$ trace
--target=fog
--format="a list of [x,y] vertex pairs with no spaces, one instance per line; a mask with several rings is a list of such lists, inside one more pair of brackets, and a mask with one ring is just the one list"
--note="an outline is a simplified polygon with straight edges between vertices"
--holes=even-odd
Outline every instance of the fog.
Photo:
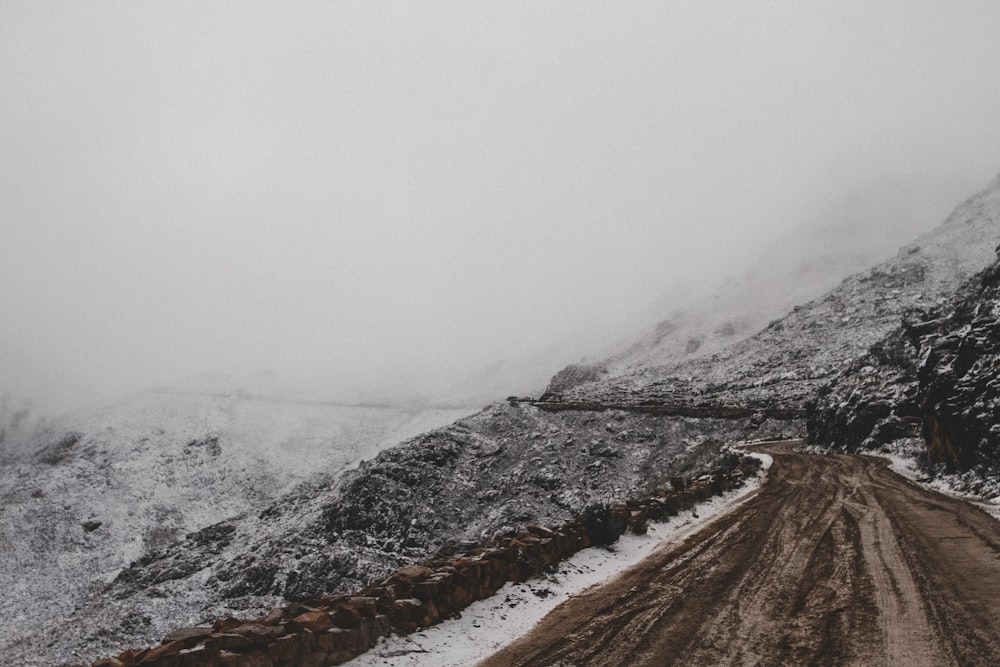
[[546,373],[639,331],[672,301],[759,261],[810,247],[789,242],[821,229],[823,242],[879,258],[931,226],[1000,171],[1000,3],[938,2],[396,3],[0,2],[0,392],[68,404],[171,382],[199,373],[315,378],[372,393],[449,385],[505,361]]

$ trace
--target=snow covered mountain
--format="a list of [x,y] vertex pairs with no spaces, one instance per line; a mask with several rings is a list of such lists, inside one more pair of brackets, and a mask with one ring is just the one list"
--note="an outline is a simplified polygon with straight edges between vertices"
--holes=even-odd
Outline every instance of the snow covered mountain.
[[927,474],[950,487],[1000,501],[1000,428],[997,423],[1000,388],[997,372],[1000,359],[1000,258],[996,258],[989,266],[966,281],[951,298],[931,309],[915,310],[869,349],[868,353],[854,360],[817,394],[810,406],[808,424],[811,443],[847,451],[870,450],[915,455]]
[[[4,600],[1,653],[25,664],[40,655],[44,665],[109,654],[127,645],[153,643],[169,629],[229,614],[253,615],[281,601],[348,591],[399,566],[462,549],[527,522],[561,523],[592,507],[617,502],[711,471],[725,454],[724,443],[749,438],[805,435],[807,409],[818,393],[913,313],[942,307],[967,278],[991,263],[1000,235],[1000,178],[956,209],[943,225],[919,238],[886,262],[847,277],[825,294],[796,305],[781,300],[800,298],[794,288],[761,309],[737,299],[718,299],[668,320],[636,345],[602,363],[561,373],[542,399],[497,403],[444,427],[460,414],[387,408],[280,402],[225,392],[145,395],[128,405],[69,424],[33,458],[5,465],[0,483],[0,540],[12,557],[0,569],[0,581],[13,593]],[[72,617],[75,621],[55,638],[47,629]],[[768,309],[781,307],[786,314],[772,317]],[[767,312],[771,323],[755,321]]]
[[132,560],[236,514],[257,512],[300,484],[331,479],[389,445],[467,414],[467,410],[341,405],[219,395],[155,392],[140,394],[127,401],[48,424],[34,453],[21,453],[0,463],[0,583],[6,592],[0,599],[0,617],[4,618],[0,641],[0,656],[16,655],[17,647],[45,641],[39,618],[64,618],[82,598],[107,584]]
[[800,408],[847,363],[868,351],[869,347],[898,324],[905,313],[914,309],[929,309],[948,299],[964,280],[993,261],[993,249],[1000,240],[1000,177],[985,189],[957,207],[944,223],[901,249],[896,256],[868,270],[851,275],[826,294],[797,306],[753,335],[710,354],[693,356],[661,354],[660,350],[677,349],[682,341],[667,336],[647,342],[645,346],[631,353],[633,358],[668,361],[650,366],[623,366],[616,357],[601,365],[606,372],[601,379],[561,391],[550,400],[573,402],[609,402],[680,401],[738,405],[761,408],[774,405]]

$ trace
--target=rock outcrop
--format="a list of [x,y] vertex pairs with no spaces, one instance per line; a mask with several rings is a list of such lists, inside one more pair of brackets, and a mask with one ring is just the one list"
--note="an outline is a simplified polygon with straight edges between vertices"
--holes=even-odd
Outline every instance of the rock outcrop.
[[[136,541],[130,565],[106,571],[106,588],[93,587],[85,598],[74,598],[76,625],[53,638],[44,632],[18,641],[44,647],[57,657],[108,654],[115,647],[153,642],[176,626],[232,616],[248,617],[294,602],[311,608],[281,614],[283,646],[297,646],[296,665],[329,659],[340,648],[313,642],[348,629],[337,624],[354,615],[310,603],[339,597],[381,597],[358,594],[372,581],[383,581],[401,568],[465,558],[473,546],[496,538],[515,540],[529,524],[560,526],[575,518],[613,536],[616,526],[587,511],[707,474],[726,456],[724,443],[755,438],[799,436],[808,428],[815,442],[853,450],[928,436],[929,458],[953,469],[992,464],[996,437],[989,420],[995,419],[995,304],[963,310],[947,301],[964,280],[990,263],[1000,235],[1000,179],[958,208],[946,223],[881,265],[848,278],[826,295],[797,307],[749,338],[721,346],[724,330],[695,350],[653,367],[573,367],[556,377],[541,401],[514,399],[387,449],[340,477],[309,478],[271,502],[244,503],[220,522]],[[186,438],[177,461],[197,460],[207,470],[227,460],[235,442],[201,437]],[[71,538],[99,543],[117,524],[103,516],[73,516]],[[218,651],[250,656],[260,648],[251,644],[271,631],[254,631],[252,639],[216,638]],[[211,650],[188,636],[173,640],[177,657]],[[52,467],[89,444],[66,442],[51,448]],[[985,304],[992,278],[986,277],[965,290]],[[428,611],[406,601],[416,622]],[[508,542],[497,547],[510,557],[521,552]],[[104,522],[90,533],[81,529],[82,521]],[[208,636],[234,634],[210,624]],[[393,620],[389,608],[376,614]],[[249,625],[269,627],[259,619]]]
[[926,352],[918,371],[923,432],[929,464],[942,463],[950,470],[966,470],[976,465],[1000,470],[1000,260],[972,281],[961,291],[951,312],[935,326],[939,333],[925,342]]
[[808,421],[811,442],[851,450],[884,447],[896,441],[921,437],[925,445],[925,462],[932,466],[941,464],[947,472],[973,469],[1000,470],[1000,428],[997,424],[1000,404],[1000,259],[963,285],[950,300],[932,311],[913,314],[869,350],[868,354],[847,368],[811,405]]
[[541,398],[543,400],[552,395],[585,383],[599,381],[608,372],[600,366],[581,364],[571,364],[560,371],[552,378]]

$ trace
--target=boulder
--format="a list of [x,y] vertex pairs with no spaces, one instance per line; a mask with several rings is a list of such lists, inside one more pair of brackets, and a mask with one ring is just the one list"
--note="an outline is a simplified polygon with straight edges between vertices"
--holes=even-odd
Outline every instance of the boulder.
[[236,635],[242,637],[250,646],[257,646],[270,643],[285,634],[286,630],[285,626],[269,626],[258,623],[246,623],[230,630],[229,634]]
[[321,632],[334,627],[334,621],[330,614],[322,611],[312,611],[297,616],[285,626],[289,633],[296,633],[306,629],[316,632]]
[[193,645],[217,631],[210,627],[201,627],[185,627],[179,628],[166,635],[161,642],[163,644],[168,644],[179,641],[188,647]]
[[213,632],[220,633],[228,632],[244,624],[244,621],[231,617],[225,617],[218,620],[213,624],[212,629]]
[[185,648],[185,643],[179,640],[170,642],[149,650],[137,663],[137,665],[151,665],[163,662],[168,658],[177,655],[181,650]]

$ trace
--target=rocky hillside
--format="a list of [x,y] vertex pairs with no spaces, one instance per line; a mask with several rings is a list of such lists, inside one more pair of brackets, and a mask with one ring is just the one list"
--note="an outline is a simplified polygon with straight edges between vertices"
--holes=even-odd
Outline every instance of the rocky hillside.
[[[812,211],[802,225],[793,227],[772,242],[767,252],[757,255],[739,272],[719,277],[717,284],[705,276],[692,276],[685,282],[665,291],[657,310],[658,322],[638,341],[633,336],[620,352],[606,359],[602,364],[615,374],[666,365],[711,355],[764,329],[770,321],[782,317],[795,306],[816,299],[837,286],[846,276],[865,271],[884,261],[916,236],[915,218],[919,218],[909,197],[890,201],[885,199],[888,189],[885,183],[872,184],[868,187],[827,203]],[[926,230],[941,220],[927,220]]]
[[980,493],[1000,469],[1000,428],[997,424],[997,407],[1000,403],[1000,258],[963,285],[953,298],[935,308],[909,312],[904,321],[840,374],[818,397],[810,409],[809,432],[812,442],[844,449],[891,449],[920,442],[925,446],[921,459],[932,468],[939,466],[946,472],[975,470],[980,474],[969,476],[964,487]]
[[[277,667],[343,664],[372,648],[381,636],[412,636],[415,632],[466,612],[470,603],[494,596],[506,583],[525,582],[532,578],[550,585],[567,573],[565,559],[590,546],[610,546],[626,532],[644,535],[651,524],[692,511],[697,518],[698,503],[742,486],[759,475],[762,458],[737,451],[721,458],[713,472],[692,482],[611,506],[590,506],[578,519],[553,528],[531,524],[522,529],[505,531],[482,545],[453,556],[432,558],[418,565],[408,565],[349,594],[324,596],[279,606],[257,619],[226,617],[198,627],[179,628],[164,637],[160,645],[123,651],[115,658],[94,661],[90,667],[133,667],[137,665],[215,667],[262,664]],[[509,590],[503,605],[509,613],[517,604],[518,593]],[[558,594],[546,585],[535,590],[541,598]]]
[[963,281],[990,263],[1000,235],[1000,178],[956,209],[945,223],[903,248],[894,258],[847,278],[827,294],[795,307],[783,317],[772,321],[762,331],[711,354],[645,368],[621,371],[614,363],[604,364],[609,376],[552,392],[548,400],[574,402],[612,402],[622,404],[672,402],[753,407],[804,407],[817,391],[900,323],[910,311],[932,310],[948,299]]
[[[261,511],[245,512],[144,554],[81,602],[72,631],[54,639],[48,653],[66,660],[74,649],[92,655],[113,653],[125,646],[153,643],[173,628],[223,616],[262,613],[283,602],[354,590],[402,565],[465,550],[500,533],[533,522],[556,526],[578,515],[588,507],[618,502],[706,474],[718,466],[727,442],[753,435],[777,438],[793,426],[775,420],[759,426],[750,420],[672,419],[623,411],[550,413],[525,403],[500,403],[442,429],[427,433],[385,451],[336,481],[304,485]],[[37,645],[42,637],[29,637],[24,646]]]
[[[251,616],[277,604],[353,590],[401,566],[458,552],[531,522],[558,525],[591,508],[615,503],[708,474],[726,458],[725,442],[805,434],[806,424],[800,417],[810,408],[812,432],[849,448],[872,438],[904,436],[922,427],[951,466],[986,461],[980,442],[992,442],[986,419],[994,404],[973,401],[993,369],[987,316],[993,305],[970,310],[947,306],[961,283],[990,263],[1000,236],[1000,179],[959,207],[942,226],[918,239],[885,263],[847,278],[827,294],[798,306],[742,341],[738,326],[718,333],[737,342],[687,352],[686,331],[659,330],[646,355],[638,346],[632,359],[658,360],[648,367],[619,363],[573,366],[556,375],[542,399],[514,399],[378,452],[354,453],[367,460],[344,474],[311,475],[317,459],[290,451],[272,453],[259,467],[219,466],[236,444],[254,439],[251,431],[225,438],[207,424],[181,437],[158,434],[121,438],[110,448],[99,428],[51,440],[45,450],[4,477],[3,541],[17,556],[3,573],[9,595],[1,652],[24,665],[37,655],[48,665],[118,652],[123,646],[151,644],[174,628],[230,615]],[[97,573],[76,584],[42,580],[52,558],[85,563]],[[127,512],[155,518],[165,497],[199,521],[174,520],[169,513],[150,524],[168,529],[148,540]],[[221,480],[232,487],[224,505],[210,505],[198,493]],[[254,475],[291,466],[301,475],[284,483]],[[123,495],[121,481],[141,469],[146,477]],[[178,475],[190,481],[190,496],[171,491]],[[103,514],[103,492],[126,516]],[[71,616],[75,620],[54,638],[48,628]],[[960,427],[974,411],[985,427]],[[659,353],[677,343],[685,351],[666,359]],[[331,452],[319,439],[305,449]],[[33,538],[23,541],[15,531],[26,527]],[[983,331],[966,340],[974,324]],[[303,414],[282,423],[291,428]]]
[[328,480],[401,439],[451,421],[466,413],[462,411],[340,406],[282,401],[234,395],[218,396],[183,393],[146,393],[93,412],[89,411],[50,423],[32,447],[4,448],[0,455],[0,580],[0,656],[18,655],[19,647],[48,643],[42,620],[72,617],[74,606],[101,589],[132,561],[237,514],[259,512],[298,485]]

